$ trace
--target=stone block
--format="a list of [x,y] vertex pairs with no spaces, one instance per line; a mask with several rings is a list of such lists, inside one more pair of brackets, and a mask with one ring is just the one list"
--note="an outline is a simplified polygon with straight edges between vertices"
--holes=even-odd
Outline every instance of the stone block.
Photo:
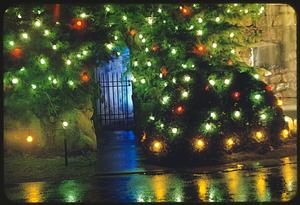
[[283,82],[296,82],[297,81],[296,74],[297,76],[296,72],[288,72],[284,74],[283,73],[282,78]]
[[289,89],[289,83],[279,83],[278,85],[277,83],[276,90],[276,91],[280,92],[286,90],[288,87]]
[[277,74],[272,76],[271,75],[270,82],[270,83],[275,84],[277,84],[281,82],[282,78],[281,74]]
[[283,98],[284,98],[287,97],[285,98],[296,97],[297,96],[297,92],[296,91],[291,89],[288,89],[281,92]]

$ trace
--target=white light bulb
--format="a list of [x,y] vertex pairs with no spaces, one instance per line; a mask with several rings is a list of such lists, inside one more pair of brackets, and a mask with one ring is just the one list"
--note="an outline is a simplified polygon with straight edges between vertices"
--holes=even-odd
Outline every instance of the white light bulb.
[[142,40],[142,43],[145,43],[146,41],[146,39],[144,37]]
[[136,61],[135,60],[133,64],[135,67],[138,66],[138,62]]
[[229,37],[230,35],[230,38],[232,38],[234,37],[234,33],[230,33]]
[[150,66],[152,65],[150,61],[148,61],[147,64],[147,66],[151,67]]
[[211,114],[210,112],[210,116],[214,119],[218,116],[215,114],[217,113],[213,112]]
[[213,43],[212,46],[214,48],[218,47],[217,46],[217,43]]
[[142,39],[143,39],[143,35],[141,34],[139,34],[139,38]]
[[176,49],[173,48],[171,51],[171,52],[173,55],[176,54],[177,50],[176,52]]
[[26,33],[22,33],[22,37],[25,39],[28,39],[28,34]]
[[153,24],[153,20],[154,19],[150,18],[149,17],[148,22],[151,26]]
[[259,79],[259,74],[255,74],[253,75],[255,79]]
[[32,89],[35,90],[37,87],[35,84],[31,84]]
[[238,118],[239,118],[241,114],[240,111],[235,111],[234,114],[235,117]]
[[166,82],[165,81],[164,86],[167,87],[168,83]]
[[146,82],[146,80],[145,79],[141,79],[140,83],[141,82],[143,84],[147,83]]
[[41,26],[41,22],[38,20],[36,20],[34,24],[36,27],[40,27]]
[[260,117],[263,121],[264,120],[267,118],[266,114],[261,114]]
[[244,9],[246,10],[243,12],[248,13],[248,9]]
[[67,61],[66,59],[66,64],[69,65],[71,65],[71,60],[69,58]]
[[154,119],[155,121],[155,117],[151,115],[149,118],[149,119],[153,121]]
[[116,40],[118,40],[118,36],[115,35],[114,38]]
[[107,47],[110,51],[113,47],[112,43],[110,43],[105,46]]
[[197,30],[197,36],[202,36],[203,34],[203,30]]
[[207,130],[210,130],[211,128],[211,126],[208,122],[205,126],[206,131]]
[[40,61],[40,62],[43,66],[46,62],[44,58],[41,58]]
[[14,41],[9,41],[9,45],[12,46],[14,46],[15,42],[14,44]]
[[123,15],[125,16],[122,16],[122,18],[125,22],[127,20],[127,16]]
[[164,126],[163,122],[162,124],[161,122],[160,127],[163,128]]
[[21,14],[18,14],[17,16],[20,20],[22,18]]
[[188,92],[187,91],[183,91],[182,93],[182,97],[185,98],[189,97],[188,96]]
[[158,12],[161,13],[162,11],[161,7],[160,9],[159,7]]
[[189,30],[192,30],[194,27],[194,25],[191,25],[189,28]]
[[253,97],[257,100],[259,100],[261,97],[261,95],[259,94],[257,94]]
[[229,79],[225,79],[224,82],[227,86],[228,85],[230,84],[230,80]]
[[88,51],[84,50],[83,53],[83,55],[87,55]]
[[53,50],[56,50],[57,48],[56,44],[55,46],[54,44],[52,47]]
[[45,29],[47,30],[44,30],[44,35],[47,36],[50,34],[49,30]]
[[50,77],[49,75],[48,80],[51,81],[52,79],[51,75]]
[[226,12],[229,13],[232,11],[229,9],[228,8]]
[[148,52],[150,50],[147,48],[145,48],[145,52]]
[[62,124],[62,125],[64,128],[68,126],[68,122],[67,121],[63,121]]
[[75,85],[74,84],[74,82],[70,80],[69,79],[68,84],[71,86]]
[[12,81],[13,84],[17,84],[19,82],[18,78],[13,78]]
[[81,13],[80,16],[82,18],[86,18],[87,16],[87,14],[85,13]]
[[176,82],[176,78],[173,78],[172,81],[175,85]]
[[186,76],[185,74],[184,79],[185,82],[189,82],[191,79],[191,77],[187,75]]
[[57,84],[58,83],[57,79],[53,79],[52,83],[53,81],[53,84]]
[[166,104],[169,100],[170,97],[168,96],[164,96],[162,99],[162,104]]
[[209,82],[213,87],[215,85],[215,81],[213,80],[209,80]]
[[199,19],[198,17],[198,23],[202,23],[203,21],[204,20],[200,17]]
[[77,58],[81,58],[81,54],[77,54]]
[[234,54],[235,52],[234,48],[233,50],[232,48],[231,53]]
[[215,21],[216,19],[216,22],[218,22],[220,21],[220,17],[216,17]]
[[176,128],[172,128],[171,130],[173,134],[176,134],[178,131],[178,129]]
[[106,12],[109,12],[110,10],[111,9],[107,6],[108,7],[105,7]]
[[183,68],[187,68],[187,65],[186,64],[182,64],[182,65]]

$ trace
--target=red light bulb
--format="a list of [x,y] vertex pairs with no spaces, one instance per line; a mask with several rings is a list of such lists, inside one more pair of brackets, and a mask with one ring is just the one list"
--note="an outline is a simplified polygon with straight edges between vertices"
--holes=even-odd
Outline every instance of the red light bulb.
[[232,93],[232,96],[233,98],[238,100],[240,97],[240,92],[236,91]]
[[180,106],[176,107],[175,112],[178,114],[182,114],[185,110],[183,106],[182,105],[178,105]]
[[16,58],[20,58],[21,57],[23,53],[21,48],[16,48],[11,51],[11,55]]
[[77,26],[81,26],[82,24],[81,20],[78,20],[76,23]]
[[273,89],[274,88],[270,85],[266,85],[265,88],[267,91],[272,91]]
[[206,85],[204,89],[206,90],[204,91],[209,91],[209,85]]

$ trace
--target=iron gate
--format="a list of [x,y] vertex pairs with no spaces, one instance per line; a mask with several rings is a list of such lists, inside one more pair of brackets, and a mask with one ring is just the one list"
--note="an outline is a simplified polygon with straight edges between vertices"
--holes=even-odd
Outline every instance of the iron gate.
[[124,129],[132,129],[134,120],[133,121],[134,117],[132,101],[132,83],[127,75],[123,75],[119,72],[100,72],[97,77],[100,88],[100,97],[97,101],[98,118],[102,127],[105,129],[119,130]]

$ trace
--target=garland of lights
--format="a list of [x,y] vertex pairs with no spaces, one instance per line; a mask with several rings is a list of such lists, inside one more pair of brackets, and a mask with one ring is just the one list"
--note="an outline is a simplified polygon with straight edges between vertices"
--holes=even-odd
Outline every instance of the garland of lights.
[[[10,18],[5,22],[4,53],[9,60],[5,65],[4,86],[6,94],[7,106],[18,100],[18,94],[32,102],[27,107],[41,115],[50,105],[56,113],[64,112],[83,98],[87,98],[89,93],[85,89],[91,82],[92,70],[86,69],[87,62],[92,58],[92,50],[99,50],[99,59],[106,59],[106,56],[119,55],[124,47],[130,46],[131,54],[129,70],[132,74],[136,104],[139,109],[138,116],[148,116],[137,121],[143,130],[141,141],[147,151],[155,156],[164,156],[178,148],[178,141],[190,148],[194,154],[216,149],[222,149],[233,152],[237,146],[243,147],[248,143],[259,143],[265,146],[269,143],[287,139],[290,131],[284,127],[281,106],[283,101],[275,98],[272,92],[272,87],[263,83],[255,69],[242,65],[236,51],[251,41],[251,31],[239,26],[238,22],[244,18],[258,19],[264,12],[265,6],[258,4],[217,4],[213,5],[199,4],[184,5],[156,4],[146,11],[144,5],[105,5],[98,8],[69,6],[64,8],[62,15],[68,12],[72,15],[58,20],[57,7],[55,13],[55,22],[49,20],[51,16],[44,7],[33,8],[30,12],[21,8],[11,8],[4,13]],[[101,30],[103,44],[99,46],[99,42],[80,42],[76,38],[88,33],[89,29]],[[12,28],[17,24],[20,29],[18,34]],[[65,104],[67,95],[73,103]],[[50,98],[45,100],[44,91]],[[141,106],[146,103],[152,106]],[[101,29],[106,29],[104,35]],[[209,146],[217,144],[221,146]]]

